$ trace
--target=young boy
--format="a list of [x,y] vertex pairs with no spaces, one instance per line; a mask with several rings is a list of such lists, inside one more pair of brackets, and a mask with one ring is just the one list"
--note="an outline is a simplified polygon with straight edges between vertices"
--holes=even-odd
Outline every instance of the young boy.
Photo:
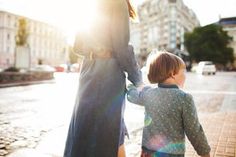
[[167,52],[162,52],[153,56],[153,60],[150,63],[148,73],[148,78],[151,83],[158,83],[158,87],[153,88],[149,87],[145,87],[141,90],[140,90],[133,86],[129,87],[127,95],[128,100],[133,103],[143,105],[145,108],[145,125],[143,130],[142,145],[142,150],[141,157],[184,157],[185,149],[185,133],[198,154],[203,157],[209,157],[210,147],[198,118],[196,108],[194,104],[193,97],[189,94],[179,89],[183,87],[185,80],[185,65],[182,59],[175,55]]

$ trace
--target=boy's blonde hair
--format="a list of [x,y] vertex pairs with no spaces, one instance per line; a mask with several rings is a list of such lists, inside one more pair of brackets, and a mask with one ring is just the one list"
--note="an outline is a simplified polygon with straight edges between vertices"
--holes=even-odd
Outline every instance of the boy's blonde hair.
[[148,61],[149,67],[148,78],[151,84],[152,83],[161,83],[165,81],[165,80],[173,75],[178,73],[181,68],[186,68],[185,65],[184,61],[179,57],[171,53],[167,52],[158,52],[151,56]]

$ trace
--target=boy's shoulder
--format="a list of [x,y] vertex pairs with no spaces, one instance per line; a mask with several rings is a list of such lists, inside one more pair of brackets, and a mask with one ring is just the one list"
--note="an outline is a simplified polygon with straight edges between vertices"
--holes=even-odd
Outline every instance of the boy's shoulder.
[[153,85],[145,85],[142,90],[143,93],[149,94],[154,92],[155,94],[158,89],[158,87]]
[[134,90],[138,91],[139,94],[144,96],[144,95],[148,96],[147,95],[151,96],[149,95],[154,95],[158,92],[156,92],[157,89],[158,88],[152,85],[146,85],[144,86],[140,89],[136,88],[138,87],[133,86],[130,88],[131,87],[127,88],[130,90],[131,89],[136,89]]
[[[193,98],[191,94],[187,92],[182,89],[178,88],[172,88],[169,90],[171,93],[171,95],[174,95],[178,97],[178,98],[185,99],[192,99]],[[162,88],[157,88],[160,89]]]
[[177,89],[176,92],[176,93],[178,96],[178,97],[188,101],[192,101],[193,100],[193,96],[189,93],[181,89]]

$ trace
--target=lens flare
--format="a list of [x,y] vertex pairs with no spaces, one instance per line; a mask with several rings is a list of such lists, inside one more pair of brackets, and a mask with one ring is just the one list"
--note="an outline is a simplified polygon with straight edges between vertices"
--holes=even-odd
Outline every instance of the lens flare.
[[145,114],[144,126],[146,127],[150,125],[152,123],[152,119],[149,115]]

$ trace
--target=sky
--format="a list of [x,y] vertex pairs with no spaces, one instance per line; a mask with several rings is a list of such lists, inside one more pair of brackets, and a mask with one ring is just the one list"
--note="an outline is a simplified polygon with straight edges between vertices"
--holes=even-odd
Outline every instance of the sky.
[[[13,13],[18,14],[34,19],[46,22],[57,26],[63,29],[69,36],[73,34],[79,29],[83,29],[90,23],[93,18],[94,14],[92,7],[95,6],[90,4],[94,4],[95,0],[0,0],[0,10],[2,9]],[[201,26],[203,26],[218,21],[220,16],[221,18],[230,17],[236,17],[236,0],[183,0],[186,5],[195,12],[200,22]],[[135,5],[140,4],[145,0],[131,0]],[[80,2],[85,3],[81,8],[79,4]],[[86,17],[84,14],[85,9],[91,10],[86,12]],[[82,10],[79,13],[78,10]],[[71,16],[73,18],[67,18]],[[87,21],[82,23],[81,21]],[[82,26],[81,28],[77,26]]]
[[228,17],[236,17],[236,0],[183,0],[185,4],[186,5],[195,12],[202,26],[215,22],[219,21],[219,17],[223,18]]

